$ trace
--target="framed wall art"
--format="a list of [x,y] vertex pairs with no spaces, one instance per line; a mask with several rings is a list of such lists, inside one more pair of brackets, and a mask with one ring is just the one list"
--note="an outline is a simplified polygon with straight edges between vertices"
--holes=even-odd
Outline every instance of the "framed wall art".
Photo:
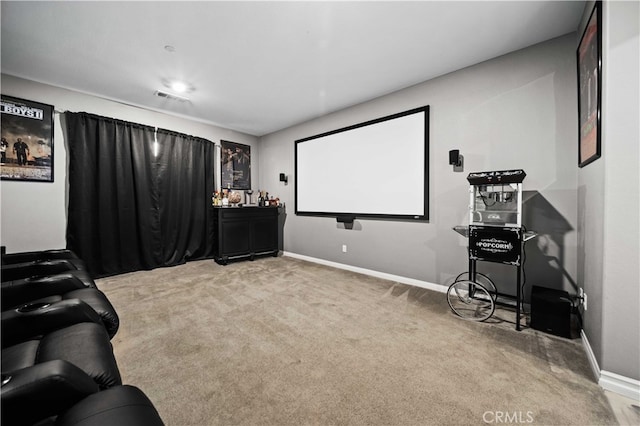
[[235,189],[242,190],[247,190],[251,189],[251,150],[250,146],[222,140],[221,145],[221,188]]
[[601,154],[601,118],[602,62],[602,4],[600,0],[596,2],[581,38],[577,51],[578,95],[579,135],[579,167],[583,167],[599,158]]
[[53,182],[53,106],[33,101],[1,95],[0,117],[1,127],[0,176],[2,180]]

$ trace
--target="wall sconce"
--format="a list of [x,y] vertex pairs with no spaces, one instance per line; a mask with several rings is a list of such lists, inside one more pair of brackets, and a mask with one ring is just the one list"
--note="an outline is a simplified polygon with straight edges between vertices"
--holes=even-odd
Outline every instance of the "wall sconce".
[[453,167],[453,171],[456,172],[462,172],[463,170],[464,156],[460,155],[459,150],[450,150],[449,153],[449,164],[454,166]]
[[284,173],[280,173],[279,176],[279,181],[285,183],[285,186],[288,182],[288,177]]

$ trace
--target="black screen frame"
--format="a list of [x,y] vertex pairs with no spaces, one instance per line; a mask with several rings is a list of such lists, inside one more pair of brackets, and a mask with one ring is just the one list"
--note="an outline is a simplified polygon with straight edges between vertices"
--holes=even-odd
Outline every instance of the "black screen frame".
[[[299,186],[297,177],[295,180],[295,215],[300,216],[334,217],[339,218],[347,216],[362,218],[405,221],[429,221],[429,150],[430,146],[429,139],[429,127],[430,105],[420,107],[341,128],[301,139],[295,140],[295,151],[294,155],[295,159],[295,176],[298,177],[299,167],[299,158],[298,147],[303,143],[339,133],[346,132],[352,130],[419,113],[424,113],[424,147],[423,176],[424,180],[423,185],[423,214],[419,215],[411,214],[396,214],[376,213],[359,211],[345,212],[338,212],[328,209],[324,211],[306,211],[300,210],[298,203]],[[329,207],[332,205],[329,199],[326,206]]]

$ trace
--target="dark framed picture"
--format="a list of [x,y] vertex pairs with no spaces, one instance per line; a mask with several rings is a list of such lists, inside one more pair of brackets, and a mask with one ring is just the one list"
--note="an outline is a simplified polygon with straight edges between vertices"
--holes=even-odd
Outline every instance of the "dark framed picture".
[[2,180],[53,182],[53,106],[33,101],[2,95],[0,113],[1,127],[0,176]]
[[225,188],[243,190],[247,190],[251,189],[251,153],[250,146],[222,140],[221,143],[221,188]]
[[577,52],[578,92],[579,134],[579,167],[583,167],[599,158],[601,154],[601,101],[602,75],[601,71],[602,53],[602,6],[601,1],[596,1],[595,5],[582,35]]

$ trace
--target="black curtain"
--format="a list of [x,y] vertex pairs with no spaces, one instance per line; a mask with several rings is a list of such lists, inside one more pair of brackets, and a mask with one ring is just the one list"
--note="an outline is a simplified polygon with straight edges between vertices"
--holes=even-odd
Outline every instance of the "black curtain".
[[141,125],[84,113],[67,113],[65,117],[69,156],[69,196],[67,232],[67,247],[77,253],[85,262],[92,276],[97,277],[178,264],[186,261],[211,257],[213,248],[212,220],[208,210],[214,186],[214,144],[206,140],[171,132]]
[[158,206],[160,222],[160,235],[162,250],[162,261],[165,266],[181,263],[187,260],[211,257],[213,253],[213,224],[209,210],[214,189],[214,144],[206,140],[165,130],[157,129],[157,141],[156,174],[158,181]]

